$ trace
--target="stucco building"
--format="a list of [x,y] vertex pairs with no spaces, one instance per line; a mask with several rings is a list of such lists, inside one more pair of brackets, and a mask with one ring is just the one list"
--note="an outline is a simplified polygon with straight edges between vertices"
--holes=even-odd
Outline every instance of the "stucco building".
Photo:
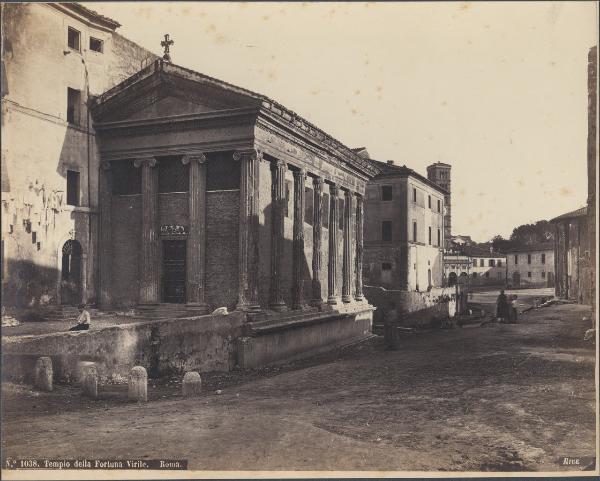
[[555,240],[555,266],[556,280],[555,291],[557,297],[576,300],[580,303],[587,304],[592,304],[592,277],[590,245],[590,236],[588,220],[587,207],[583,207],[574,211],[566,213],[551,220],[556,227]]
[[96,132],[87,107],[92,97],[105,91],[153,60],[154,55],[116,33],[119,23],[74,3],[2,3],[2,297],[3,305],[23,307],[51,304],[76,304],[83,301],[94,302],[97,292],[96,244],[98,233],[98,203],[97,180],[99,161]]
[[406,166],[397,166],[390,162],[386,163],[373,161],[382,172],[367,184],[365,204],[365,255],[364,278],[366,284],[411,291],[425,291],[432,287],[442,287],[444,232],[444,190],[426,178]]
[[588,186],[587,205],[578,209],[559,216],[550,221],[556,226],[555,241],[555,262],[556,282],[555,291],[557,297],[572,299],[584,304],[592,304],[595,308],[596,245],[597,245],[595,220],[596,208],[596,168],[597,88],[597,47],[593,46],[588,53],[588,133],[587,154]]
[[512,288],[543,287],[554,287],[555,279],[554,246],[552,243],[541,244],[506,250],[507,272],[507,285]]
[[469,286],[504,286],[506,283],[506,257],[504,254],[473,245],[455,245],[453,249],[444,253],[444,281],[445,285],[451,286],[456,284],[458,277],[468,278],[468,282]]

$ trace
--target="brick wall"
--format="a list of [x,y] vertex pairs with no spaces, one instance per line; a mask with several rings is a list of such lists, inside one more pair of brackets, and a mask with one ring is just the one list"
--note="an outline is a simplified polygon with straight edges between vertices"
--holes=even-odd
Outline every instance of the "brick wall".
[[141,230],[141,195],[128,195],[126,196],[113,196],[111,213],[112,241],[111,289],[113,302],[117,306],[132,306],[137,304],[139,299],[139,265]]
[[207,218],[206,241],[207,246],[206,259],[206,301],[212,309],[224,306],[233,309],[237,303],[238,297],[239,217],[239,190],[207,192]]

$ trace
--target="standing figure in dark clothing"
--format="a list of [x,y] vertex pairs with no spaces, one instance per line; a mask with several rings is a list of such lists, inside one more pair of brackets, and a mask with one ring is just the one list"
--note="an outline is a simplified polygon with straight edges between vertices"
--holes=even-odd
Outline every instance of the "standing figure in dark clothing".
[[507,320],[509,316],[509,305],[507,297],[502,289],[501,292],[497,299],[496,310],[496,318],[501,321]]

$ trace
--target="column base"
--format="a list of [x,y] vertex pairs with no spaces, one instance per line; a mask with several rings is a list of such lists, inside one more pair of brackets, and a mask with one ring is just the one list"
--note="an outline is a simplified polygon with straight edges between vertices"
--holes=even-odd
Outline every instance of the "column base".
[[357,301],[362,301],[364,300],[364,296],[362,295],[358,295],[353,298]]
[[287,305],[283,302],[276,302],[278,303],[273,303],[269,305],[269,308],[272,310],[279,312],[284,312],[288,311],[288,309]]
[[237,310],[250,313],[257,313],[262,311],[262,307],[257,303],[239,302],[236,306],[236,310]]
[[342,302],[345,303],[349,303],[353,300],[352,299],[351,295],[343,295],[342,298]]
[[187,310],[191,310],[198,311],[205,314],[209,312],[209,308],[207,304],[205,303],[201,303],[189,302],[184,305]]
[[152,308],[158,306],[160,303],[158,301],[154,302],[155,301],[151,302],[146,301],[142,302],[137,303],[137,307],[142,308]]
[[327,304],[332,305],[337,305],[338,303],[338,298],[336,297],[328,297],[327,302]]
[[321,307],[323,303],[323,301],[321,298],[317,298],[310,301],[310,305],[314,307]]

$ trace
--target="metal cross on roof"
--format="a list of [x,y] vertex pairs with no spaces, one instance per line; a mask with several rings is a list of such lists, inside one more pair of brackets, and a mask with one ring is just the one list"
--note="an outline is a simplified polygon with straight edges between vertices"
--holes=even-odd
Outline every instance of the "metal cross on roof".
[[174,41],[170,39],[169,34],[165,34],[163,39],[165,40],[161,41],[161,46],[164,47],[164,51],[163,60],[168,61],[166,62],[171,62],[171,58],[169,53],[170,51],[170,46],[174,44]]

